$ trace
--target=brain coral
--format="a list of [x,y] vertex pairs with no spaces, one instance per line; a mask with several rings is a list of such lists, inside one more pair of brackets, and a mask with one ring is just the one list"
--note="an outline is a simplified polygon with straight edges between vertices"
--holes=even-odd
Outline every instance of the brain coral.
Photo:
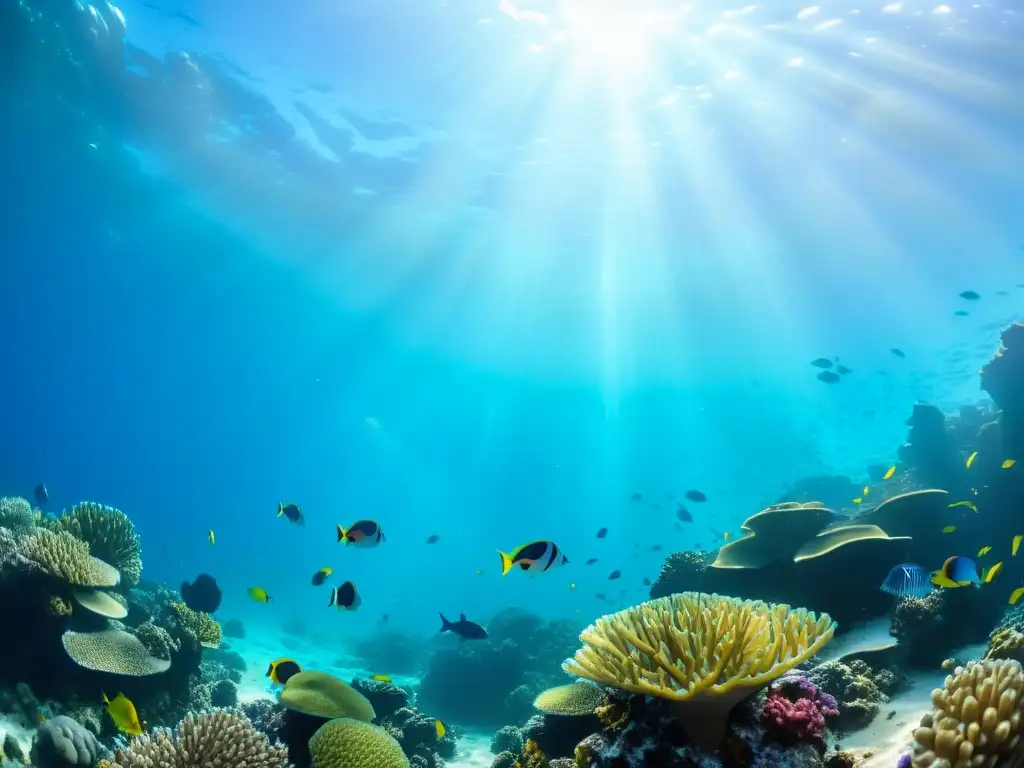
[[549,714],[572,716],[580,716],[594,713],[597,707],[603,704],[605,699],[605,694],[602,688],[587,681],[581,680],[570,684],[559,686],[545,690],[536,697],[533,704],[536,709]]
[[410,763],[398,742],[380,728],[369,723],[351,719],[343,718],[330,721],[319,728],[309,742],[313,768],[409,768]]
[[86,545],[67,532],[54,532],[44,529],[38,529],[21,540],[19,548],[20,555],[51,575],[77,586],[102,587],[112,587],[118,585],[120,578],[119,572],[109,564],[90,555]]
[[62,642],[67,653],[78,665],[92,670],[127,676],[141,677],[164,672],[170,667],[170,662],[150,655],[141,641],[130,633],[117,629],[108,629],[98,632],[82,632],[66,631],[62,637]]
[[183,626],[195,634],[200,644],[209,648],[217,648],[221,645],[222,635],[221,628],[218,622],[209,614],[192,610],[182,602],[175,602],[171,604],[177,613]]
[[829,616],[781,605],[689,592],[652,600],[601,618],[580,635],[584,646],[563,666],[567,672],[616,688],[674,701],[676,712],[692,740],[705,749],[717,747],[724,735],[729,713],[732,707],[820,650],[832,637],[836,625]]
[[54,531],[66,531],[87,544],[90,552],[93,556],[111,564],[119,570],[126,585],[130,587],[138,584],[142,570],[141,547],[135,527],[125,513],[113,508],[90,502],[82,502],[65,512],[51,525]]
[[326,718],[346,718],[369,722],[375,718],[375,712],[368,699],[352,687],[334,676],[319,671],[304,671],[296,674],[288,679],[280,695],[280,702],[284,707],[309,715]]
[[66,716],[58,716],[41,723],[37,729],[31,751],[32,764],[40,768],[70,768],[77,766],[92,768],[105,750],[99,743],[93,734],[75,720]]
[[982,766],[1015,765],[1024,758],[1020,743],[1024,703],[1024,673],[1020,663],[1014,660],[989,660],[970,663],[956,669],[952,675],[947,676],[943,688],[932,690],[932,701],[935,711],[922,717],[921,726],[915,730],[911,762],[914,768],[978,768]]
[[270,744],[266,735],[255,729],[251,722],[241,712],[233,710],[215,710],[207,713],[189,715],[179,723],[175,730],[159,729],[132,739],[128,747],[117,749],[110,768],[288,768],[287,750],[283,747]]

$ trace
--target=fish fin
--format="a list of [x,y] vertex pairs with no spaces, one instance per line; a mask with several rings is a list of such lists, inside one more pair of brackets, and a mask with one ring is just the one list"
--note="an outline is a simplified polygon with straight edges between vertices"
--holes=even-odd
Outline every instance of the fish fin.
[[501,558],[502,568],[502,576],[506,575],[511,569],[513,565],[512,557],[508,554],[499,550],[499,554]]
[[283,515],[284,511],[284,504],[279,502],[278,509],[277,517],[279,517]]
[[337,541],[339,542],[346,541],[347,533],[342,525],[338,524],[337,527]]
[[442,622],[440,632],[452,631],[452,624],[444,617],[443,613],[438,612]]
[[109,705],[110,701],[105,692],[101,690],[101,693],[103,701],[104,706]]
[[329,607],[332,607],[336,605],[337,599],[338,588],[334,587],[332,590],[330,599],[329,603]]
[[460,621],[466,621],[467,619],[465,614],[461,612],[460,617]]

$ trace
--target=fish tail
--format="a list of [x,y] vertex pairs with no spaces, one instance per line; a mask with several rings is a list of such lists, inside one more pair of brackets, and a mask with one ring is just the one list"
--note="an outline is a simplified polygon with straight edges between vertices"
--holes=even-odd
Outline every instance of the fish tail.
[[513,566],[513,562],[512,557],[508,554],[499,550],[498,552],[501,558],[502,568],[502,576],[506,575],[511,569]]
[[342,525],[338,524],[337,527],[337,541],[340,543],[346,540],[347,533]]
[[277,517],[278,517],[282,516],[284,511],[284,504],[279,502],[278,509]]
[[329,607],[335,606],[337,599],[338,588],[333,586],[329,603]]
[[443,613],[438,612],[442,622],[440,632],[452,631],[452,624],[444,617]]

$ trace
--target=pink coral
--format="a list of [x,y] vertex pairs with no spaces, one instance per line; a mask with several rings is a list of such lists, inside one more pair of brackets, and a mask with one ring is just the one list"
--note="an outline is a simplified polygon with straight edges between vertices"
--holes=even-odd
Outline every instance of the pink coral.
[[[768,696],[761,711],[761,724],[778,735],[801,741],[820,741],[825,724],[825,717],[839,715],[834,698],[826,694],[820,694],[808,680],[807,685],[797,688],[792,685],[781,686]],[[792,698],[788,698],[783,691],[797,694]]]

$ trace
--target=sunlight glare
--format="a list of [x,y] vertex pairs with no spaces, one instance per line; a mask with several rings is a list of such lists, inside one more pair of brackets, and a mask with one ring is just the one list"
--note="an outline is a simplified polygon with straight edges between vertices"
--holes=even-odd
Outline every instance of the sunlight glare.
[[640,63],[647,57],[654,42],[652,16],[628,4],[587,2],[573,4],[563,9],[562,16],[566,30],[566,40],[575,51],[581,55],[614,64]]

